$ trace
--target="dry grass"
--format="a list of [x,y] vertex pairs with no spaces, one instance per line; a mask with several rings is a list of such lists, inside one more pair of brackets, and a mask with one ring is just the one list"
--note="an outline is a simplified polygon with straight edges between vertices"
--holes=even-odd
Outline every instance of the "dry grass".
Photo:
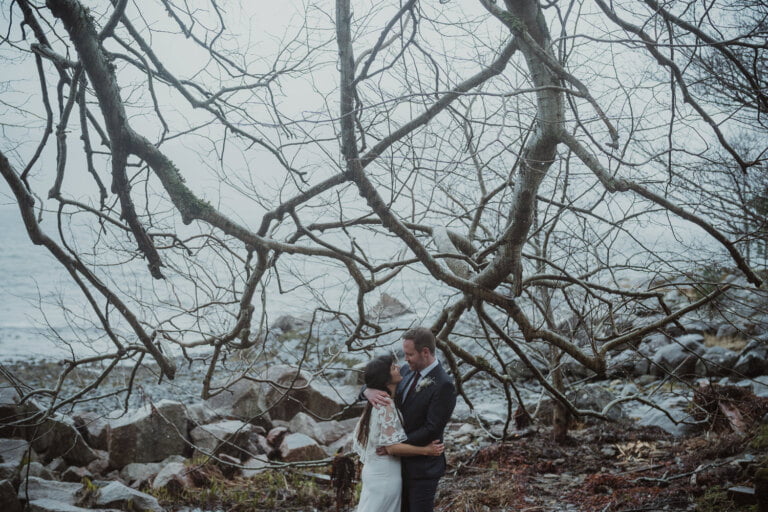
[[524,480],[496,468],[489,468],[485,469],[477,469],[474,475],[464,475],[458,480],[447,479],[448,485],[443,484],[436,503],[436,509],[442,511],[478,512],[494,510],[520,510],[527,504],[525,500],[526,491]]
[[201,487],[166,489],[146,489],[148,493],[155,496],[159,500],[161,505],[169,509],[188,508],[192,507],[205,510],[226,510],[230,512],[270,512],[278,510],[289,511],[324,510],[334,510],[334,494],[330,486],[318,482],[312,477],[298,472],[290,471],[268,470],[251,478],[238,477],[232,480],[223,477],[218,469],[209,464],[199,469],[208,480]]
[[711,347],[717,346],[731,350],[736,352],[740,351],[746,346],[748,341],[738,336],[729,336],[719,337],[715,335],[708,334],[704,334],[704,346]]

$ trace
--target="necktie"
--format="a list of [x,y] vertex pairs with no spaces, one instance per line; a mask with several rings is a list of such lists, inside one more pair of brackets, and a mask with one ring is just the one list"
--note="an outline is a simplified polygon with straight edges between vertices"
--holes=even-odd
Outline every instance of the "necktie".
[[405,397],[404,401],[409,399],[414,393],[415,391],[416,385],[420,377],[420,372],[415,372],[415,375],[411,382]]

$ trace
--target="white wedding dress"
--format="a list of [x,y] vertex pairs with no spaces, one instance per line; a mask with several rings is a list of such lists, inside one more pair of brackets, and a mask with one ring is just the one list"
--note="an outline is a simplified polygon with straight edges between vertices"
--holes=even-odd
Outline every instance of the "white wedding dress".
[[381,456],[376,454],[376,448],[404,442],[406,438],[399,414],[391,400],[387,406],[373,407],[370,417],[370,428],[367,442],[365,448],[357,442],[357,432],[361,426],[359,421],[355,431],[353,449],[358,454],[363,465],[361,478],[362,482],[362,489],[359,503],[356,512],[400,512],[401,505],[402,481],[400,458],[388,455]]

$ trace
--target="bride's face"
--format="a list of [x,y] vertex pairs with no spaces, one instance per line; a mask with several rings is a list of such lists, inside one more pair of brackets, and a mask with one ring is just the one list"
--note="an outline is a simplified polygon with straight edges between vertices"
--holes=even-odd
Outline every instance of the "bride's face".
[[399,366],[395,363],[394,362],[391,366],[390,371],[390,384],[397,384],[402,381],[403,378],[400,374]]

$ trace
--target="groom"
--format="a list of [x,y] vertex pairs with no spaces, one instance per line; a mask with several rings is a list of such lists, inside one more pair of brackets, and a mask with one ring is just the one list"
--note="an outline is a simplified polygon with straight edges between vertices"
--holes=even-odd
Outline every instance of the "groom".
[[[403,349],[407,364],[399,371],[404,378],[398,385],[395,395],[395,404],[402,414],[408,444],[423,446],[437,439],[442,440],[443,432],[455,406],[456,394],[452,381],[435,357],[436,343],[435,337],[430,329],[419,327],[407,331],[403,336]],[[445,472],[446,464],[445,455],[437,457],[419,456],[402,458],[403,486],[402,512],[432,512],[438,482]],[[374,405],[384,405],[389,398],[386,392],[367,388],[362,394]]]

